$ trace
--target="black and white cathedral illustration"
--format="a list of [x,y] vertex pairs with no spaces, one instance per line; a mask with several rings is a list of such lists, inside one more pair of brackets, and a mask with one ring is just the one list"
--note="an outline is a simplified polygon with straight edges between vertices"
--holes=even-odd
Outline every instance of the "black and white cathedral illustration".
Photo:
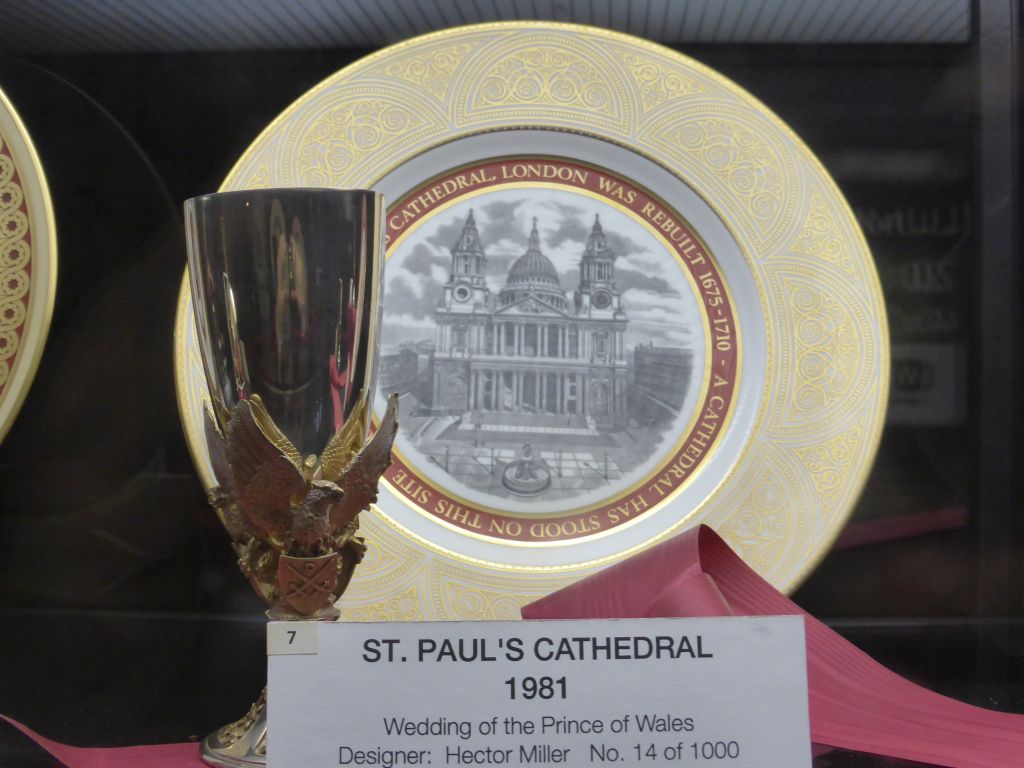
[[596,214],[586,241],[579,243],[578,282],[567,291],[555,265],[543,252],[537,218],[532,220],[525,251],[512,261],[499,291],[492,287],[496,281],[474,215],[470,209],[450,250],[450,266],[433,314],[434,340],[407,341],[381,359],[380,390],[404,392],[401,443],[410,444],[437,469],[485,495],[509,498],[541,495],[549,500],[569,499],[619,483],[662,444],[665,430],[679,418],[693,372],[692,349],[643,343],[628,345],[629,309],[616,282],[616,255]]
[[511,265],[504,287],[495,297],[486,285],[486,255],[471,211],[460,236],[452,249],[452,270],[436,313],[437,332],[433,364],[432,410],[436,413],[471,413],[475,419],[486,421],[490,415],[515,414],[538,425],[619,428],[627,422],[627,368],[625,334],[628,319],[614,281],[615,254],[611,252],[599,220],[595,221],[580,262],[580,284],[571,298],[562,289],[555,266],[542,252],[535,219],[526,252]]

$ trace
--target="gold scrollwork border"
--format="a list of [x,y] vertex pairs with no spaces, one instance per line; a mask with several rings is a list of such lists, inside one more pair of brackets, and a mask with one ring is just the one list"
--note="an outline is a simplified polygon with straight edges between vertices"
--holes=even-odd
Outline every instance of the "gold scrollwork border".
[[6,94],[0,89],[0,442],[4,439],[19,412],[39,366],[52,317],[56,293],[57,259],[55,219],[48,186],[41,162],[26,128]]

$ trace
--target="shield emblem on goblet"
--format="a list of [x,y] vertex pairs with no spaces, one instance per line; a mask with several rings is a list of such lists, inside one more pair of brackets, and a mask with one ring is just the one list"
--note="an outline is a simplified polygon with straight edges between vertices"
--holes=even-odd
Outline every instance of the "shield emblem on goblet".
[[[370,404],[373,395],[381,294],[383,200],[379,194],[365,190],[269,189],[204,195],[185,202],[189,270],[200,347],[211,399],[206,415],[206,438],[217,484],[209,499],[231,537],[242,571],[269,606],[269,618],[332,620],[339,614],[333,605],[347,585],[366,548],[357,534],[358,514],[376,500],[378,479],[389,463],[396,428],[397,396],[393,394],[377,431],[368,440]],[[265,761],[266,726],[263,696],[245,717],[209,736],[202,744],[202,755],[210,764],[228,766],[262,765]]]

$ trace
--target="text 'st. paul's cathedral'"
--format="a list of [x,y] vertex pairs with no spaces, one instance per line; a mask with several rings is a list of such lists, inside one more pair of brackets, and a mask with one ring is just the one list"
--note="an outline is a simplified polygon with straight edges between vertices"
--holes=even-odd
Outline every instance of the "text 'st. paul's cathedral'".
[[526,251],[511,266],[503,289],[494,297],[485,281],[487,258],[471,211],[452,249],[452,268],[436,313],[436,343],[433,361],[432,412],[510,423],[521,427],[568,424],[583,427],[622,427],[627,421],[626,318],[614,280],[615,258],[597,217],[580,258],[580,281],[570,301],[561,286],[555,266],[542,252],[535,218]]

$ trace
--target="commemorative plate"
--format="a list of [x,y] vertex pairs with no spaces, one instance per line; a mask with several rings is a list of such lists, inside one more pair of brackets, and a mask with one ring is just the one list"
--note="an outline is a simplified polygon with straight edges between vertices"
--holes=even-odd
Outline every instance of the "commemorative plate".
[[[857,223],[831,179],[797,137],[753,97],[709,68],[655,44],[604,30],[548,23],[515,22],[458,28],[412,39],[365,58],[321,83],[283,112],[248,149],[222,186],[225,190],[273,186],[374,187],[389,199],[379,389],[402,392],[400,432],[378,505],[362,522],[370,550],[340,606],[350,620],[514,618],[520,605],[698,522],[710,523],[765,577],[782,590],[792,589],[823,555],[846,519],[869,471],[882,429],[888,382],[887,330],[877,274]],[[205,387],[187,290],[183,287],[177,318],[176,376],[184,427],[201,476],[212,483],[201,427]]]
[[5,94],[0,90],[0,441],[7,434],[26,396],[41,358],[53,310],[56,285],[56,238],[52,204],[42,167],[25,126]]

